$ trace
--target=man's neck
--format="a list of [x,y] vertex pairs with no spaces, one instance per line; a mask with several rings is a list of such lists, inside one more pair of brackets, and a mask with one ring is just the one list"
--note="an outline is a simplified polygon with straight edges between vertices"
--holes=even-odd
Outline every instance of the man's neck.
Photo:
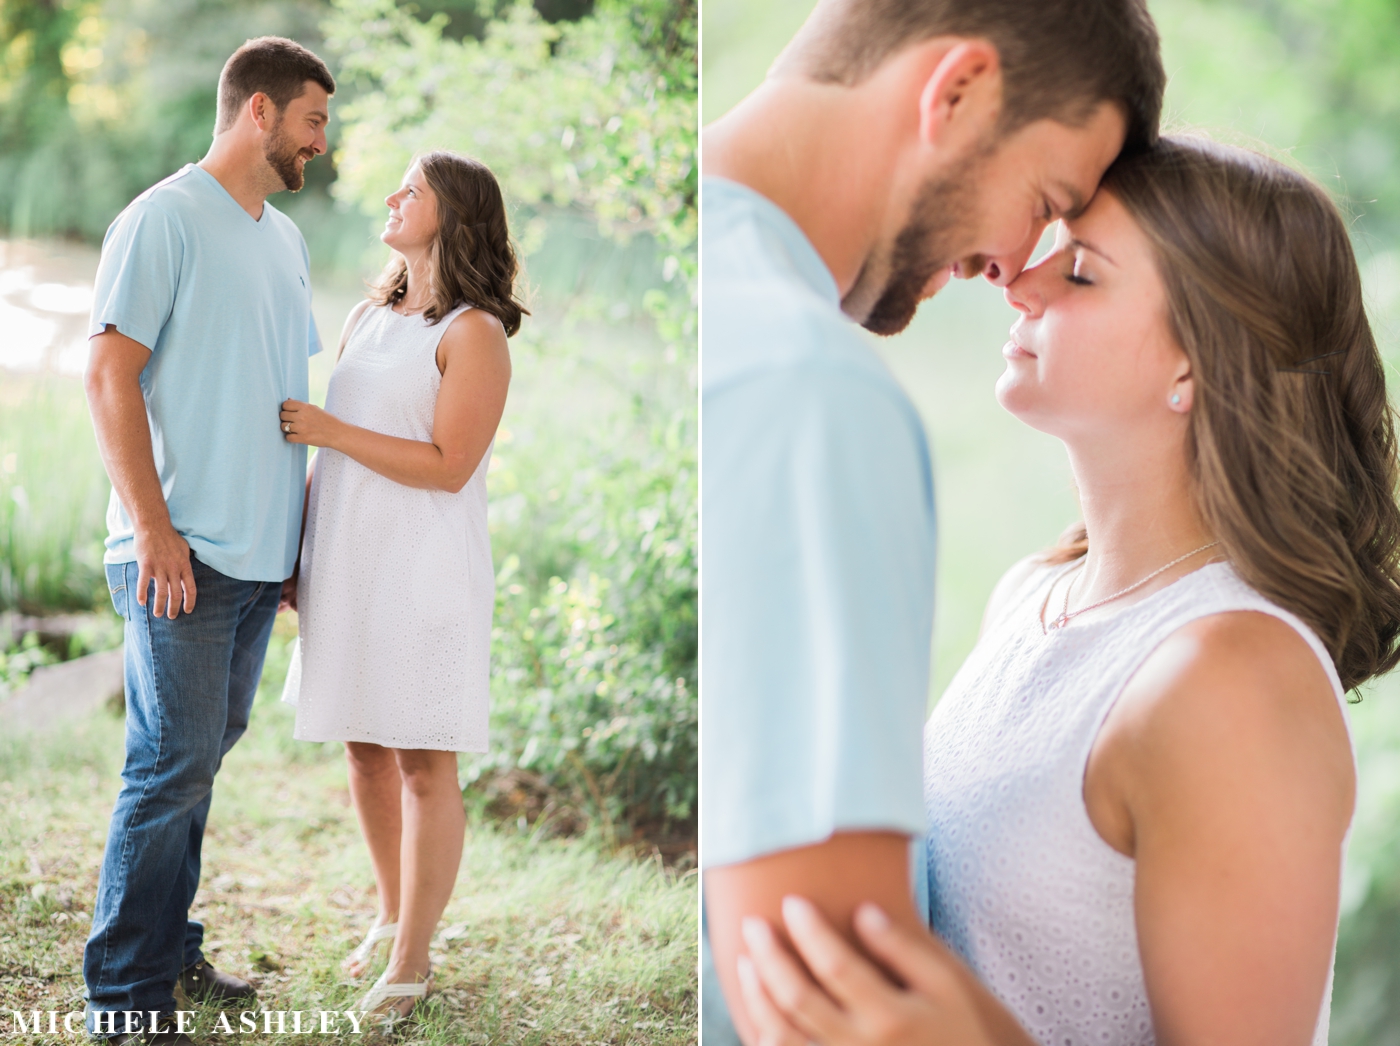
[[271,184],[275,179],[264,158],[255,149],[228,139],[227,134],[215,138],[209,151],[198,165],[216,179],[235,201],[256,221],[261,221],[266,197],[282,188],[279,184]]
[[741,183],[772,201],[800,227],[830,271],[842,296],[853,286],[873,246],[889,205],[890,165],[897,114],[872,114],[852,90],[795,78],[767,80],[732,111],[703,130],[703,173]]

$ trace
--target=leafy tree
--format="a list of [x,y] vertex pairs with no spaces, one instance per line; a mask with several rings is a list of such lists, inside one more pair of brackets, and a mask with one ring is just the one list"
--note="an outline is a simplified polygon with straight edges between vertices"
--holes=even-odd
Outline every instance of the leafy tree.
[[[695,19],[692,0],[654,0],[639,4],[602,0],[589,18],[552,24],[526,3],[509,4],[487,23],[481,39],[444,37],[445,14],[420,22],[390,0],[341,0],[327,25],[331,47],[342,55],[341,74],[356,83],[359,95],[346,109],[337,194],[373,208],[399,179],[415,151],[445,146],[471,152],[496,170],[516,204],[573,208],[593,215],[601,234],[621,244],[644,232],[657,238],[670,252],[663,263],[666,281],[694,276],[697,224]],[[526,238],[526,253],[542,232],[538,223]]]

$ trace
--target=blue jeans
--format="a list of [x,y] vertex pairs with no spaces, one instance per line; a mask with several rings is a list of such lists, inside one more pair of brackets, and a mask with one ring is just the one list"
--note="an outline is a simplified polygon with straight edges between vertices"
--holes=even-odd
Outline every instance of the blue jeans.
[[191,557],[198,598],[194,612],[171,619],[153,616],[153,582],[145,608],[137,602],[138,564],[109,564],[106,569],[114,606],[125,621],[126,752],[121,789],[113,812],[84,960],[90,1031],[107,1033],[111,1025],[97,1026],[94,1011],[118,1011],[115,1031],[123,1032],[122,1011],[170,1013],[174,1008],[173,989],[182,969],[202,959],[203,926],[187,918],[200,878],[201,847],[215,776],[226,753],[246,730],[279,600],[281,583],[240,581],[222,574]]

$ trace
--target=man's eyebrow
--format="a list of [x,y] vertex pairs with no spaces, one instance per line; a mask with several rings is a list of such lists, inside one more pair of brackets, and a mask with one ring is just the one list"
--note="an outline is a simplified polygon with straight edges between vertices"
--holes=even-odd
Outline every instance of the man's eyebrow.
[[1068,207],[1061,213],[1060,218],[1073,220],[1081,216],[1087,206],[1087,202],[1075,187],[1067,183],[1057,182],[1055,187],[1068,198],[1070,202]]
[[328,111],[317,109],[309,112],[307,116],[319,118],[322,122],[328,122]]
[[1066,246],[1073,249],[1085,249],[1098,255],[1116,266],[1118,265],[1114,260],[1099,248],[1088,242],[1078,238],[1074,238],[1067,242]]

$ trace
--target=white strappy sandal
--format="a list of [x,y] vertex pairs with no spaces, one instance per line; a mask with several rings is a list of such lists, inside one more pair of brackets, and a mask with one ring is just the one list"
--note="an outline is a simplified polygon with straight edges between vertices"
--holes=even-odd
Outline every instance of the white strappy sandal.
[[354,1008],[369,1017],[379,1017],[383,1026],[391,1031],[397,1022],[406,1019],[408,1015],[402,1013],[393,1005],[386,1005],[403,998],[423,998],[427,993],[432,971],[421,981],[410,983],[386,983],[387,969],[359,1001]]
[[396,935],[397,923],[390,923],[373,927],[362,941],[343,961],[342,967],[353,979],[363,975],[373,963],[379,945],[386,941],[392,942]]

